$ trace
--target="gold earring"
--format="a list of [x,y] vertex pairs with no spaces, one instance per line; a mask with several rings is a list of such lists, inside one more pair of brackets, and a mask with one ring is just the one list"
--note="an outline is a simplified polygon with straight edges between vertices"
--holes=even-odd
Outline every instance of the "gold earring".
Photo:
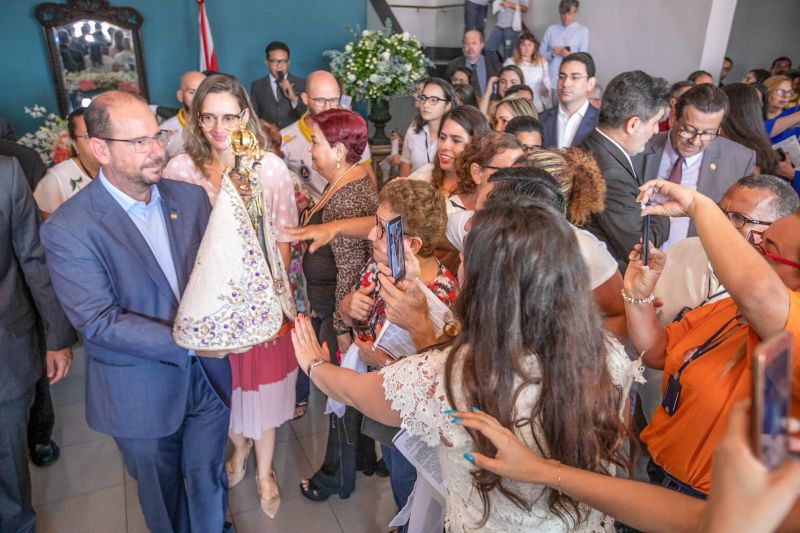
[[336,163],[336,168],[339,169],[341,168],[341,157],[339,156],[337,156]]

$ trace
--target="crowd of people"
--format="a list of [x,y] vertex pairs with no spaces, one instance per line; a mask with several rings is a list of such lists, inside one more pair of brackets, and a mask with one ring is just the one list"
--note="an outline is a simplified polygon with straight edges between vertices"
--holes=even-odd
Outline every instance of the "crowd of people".
[[[576,21],[579,0],[560,0],[559,19],[540,39],[517,24],[529,1],[466,0],[463,51],[441,74],[420,80],[413,95],[416,111],[391,162],[396,177],[377,181],[363,117],[342,106],[342,86],[330,72],[318,70],[302,78],[290,72],[290,48],[280,41],[265,47],[266,74],[249,87],[227,73],[186,71],[177,82],[178,114],[161,123],[141,97],[121,91],[104,92],[66,117],[74,156],[45,171],[26,151],[0,144],[2,237],[0,342],[14,358],[0,374],[0,416],[6,437],[0,450],[0,530],[33,531],[28,455],[39,465],[57,460],[48,387],[67,376],[79,335],[86,358],[86,417],[90,427],[114,438],[137,488],[147,526],[153,531],[227,531],[227,490],[244,480],[249,453],[255,451],[258,504],[270,519],[280,511],[281,491],[296,490],[315,503],[355,492],[357,471],[387,476],[398,512],[397,531],[767,531],[800,528],[800,464],[792,458],[772,472],[756,458],[747,433],[753,350],[783,330],[793,334],[790,413],[800,417],[800,180],[791,155],[800,135],[800,75],[783,56],[766,69],[752,68],[742,82],[726,83],[733,61],[726,57],[718,76],[700,70],[672,83],[639,70],[617,73],[601,90],[586,28]],[[240,126],[252,132],[260,149],[257,178],[266,221],[257,230],[278,252],[269,265],[276,286],[290,289],[278,333],[267,342],[230,353],[187,350],[174,342],[172,325],[228,170],[238,163],[228,136]],[[328,397],[328,438],[319,468],[297,488],[281,487],[272,467],[277,428],[307,414],[311,383]],[[432,449],[442,468],[444,489],[439,495],[396,439],[400,431]],[[407,337],[411,353],[395,353],[379,339],[389,327]],[[402,251],[396,252],[388,227],[402,220]],[[393,278],[391,253],[402,255],[405,277]],[[497,12],[497,23],[483,42],[488,5]],[[637,457],[647,459],[646,477],[634,468]]]

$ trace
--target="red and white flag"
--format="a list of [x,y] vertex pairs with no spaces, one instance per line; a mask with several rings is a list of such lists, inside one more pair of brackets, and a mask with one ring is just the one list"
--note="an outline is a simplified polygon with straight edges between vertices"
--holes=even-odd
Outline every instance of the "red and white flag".
[[218,65],[210,29],[205,9],[204,0],[197,0],[199,9],[199,15],[198,20],[199,24],[200,46],[200,71],[218,71]]

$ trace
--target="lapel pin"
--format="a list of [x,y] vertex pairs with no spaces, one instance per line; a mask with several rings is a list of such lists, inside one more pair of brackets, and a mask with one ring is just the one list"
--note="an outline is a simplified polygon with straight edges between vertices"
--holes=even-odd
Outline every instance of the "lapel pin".
[[717,167],[716,163],[710,163],[709,165],[709,169],[713,171],[714,171],[718,168]]
[[170,213],[170,219],[173,221],[177,220],[178,216],[178,214],[174,211]]

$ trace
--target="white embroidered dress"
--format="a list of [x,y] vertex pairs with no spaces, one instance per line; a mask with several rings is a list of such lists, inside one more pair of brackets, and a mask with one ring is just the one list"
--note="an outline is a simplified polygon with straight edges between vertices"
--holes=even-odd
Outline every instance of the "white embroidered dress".
[[[421,437],[429,446],[437,447],[445,482],[447,506],[444,529],[449,532],[503,532],[530,531],[554,533],[571,531],[590,532],[614,532],[614,520],[597,511],[587,508],[589,518],[575,528],[570,528],[548,509],[545,486],[504,480],[504,484],[534,504],[530,513],[522,510],[496,490],[490,493],[491,513],[488,522],[479,528],[483,507],[479,494],[472,484],[471,465],[462,455],[473,450],[473,442],[465,428],[451,424],[451,418],[442,411],[449,409],[464,409],[469,407],[460,395],[458,386],[454,387],[458,406],[449,405],[443,375],[448,352],[441,350],[433,350],[406,358],[382,370],[385,397],[401,415],[403,428],[411,434]],[[642,367],[640,361],[631,361],[618,341],[609,339],[608,367],[614,384],[621,392],[620,415],[628,399],[628,392],[633,380],[641,381]],[[522,417],[527,416],[539,398],[541,387],[537,385],[529,385],[518,396],[516,411]],[[532,430],[540,442],[545,442],[541,427],[528,425],[516,430],[516,434],[532,449],[536,450]],[[538,360],[532,356],[529,361],[531,373],[538,373]],[[454,374],[460,383],[460,361],[456,361]],[[609,472],[614,472],[613,466],[608,465]],[[458,356],[461,360],[463,350]]]

